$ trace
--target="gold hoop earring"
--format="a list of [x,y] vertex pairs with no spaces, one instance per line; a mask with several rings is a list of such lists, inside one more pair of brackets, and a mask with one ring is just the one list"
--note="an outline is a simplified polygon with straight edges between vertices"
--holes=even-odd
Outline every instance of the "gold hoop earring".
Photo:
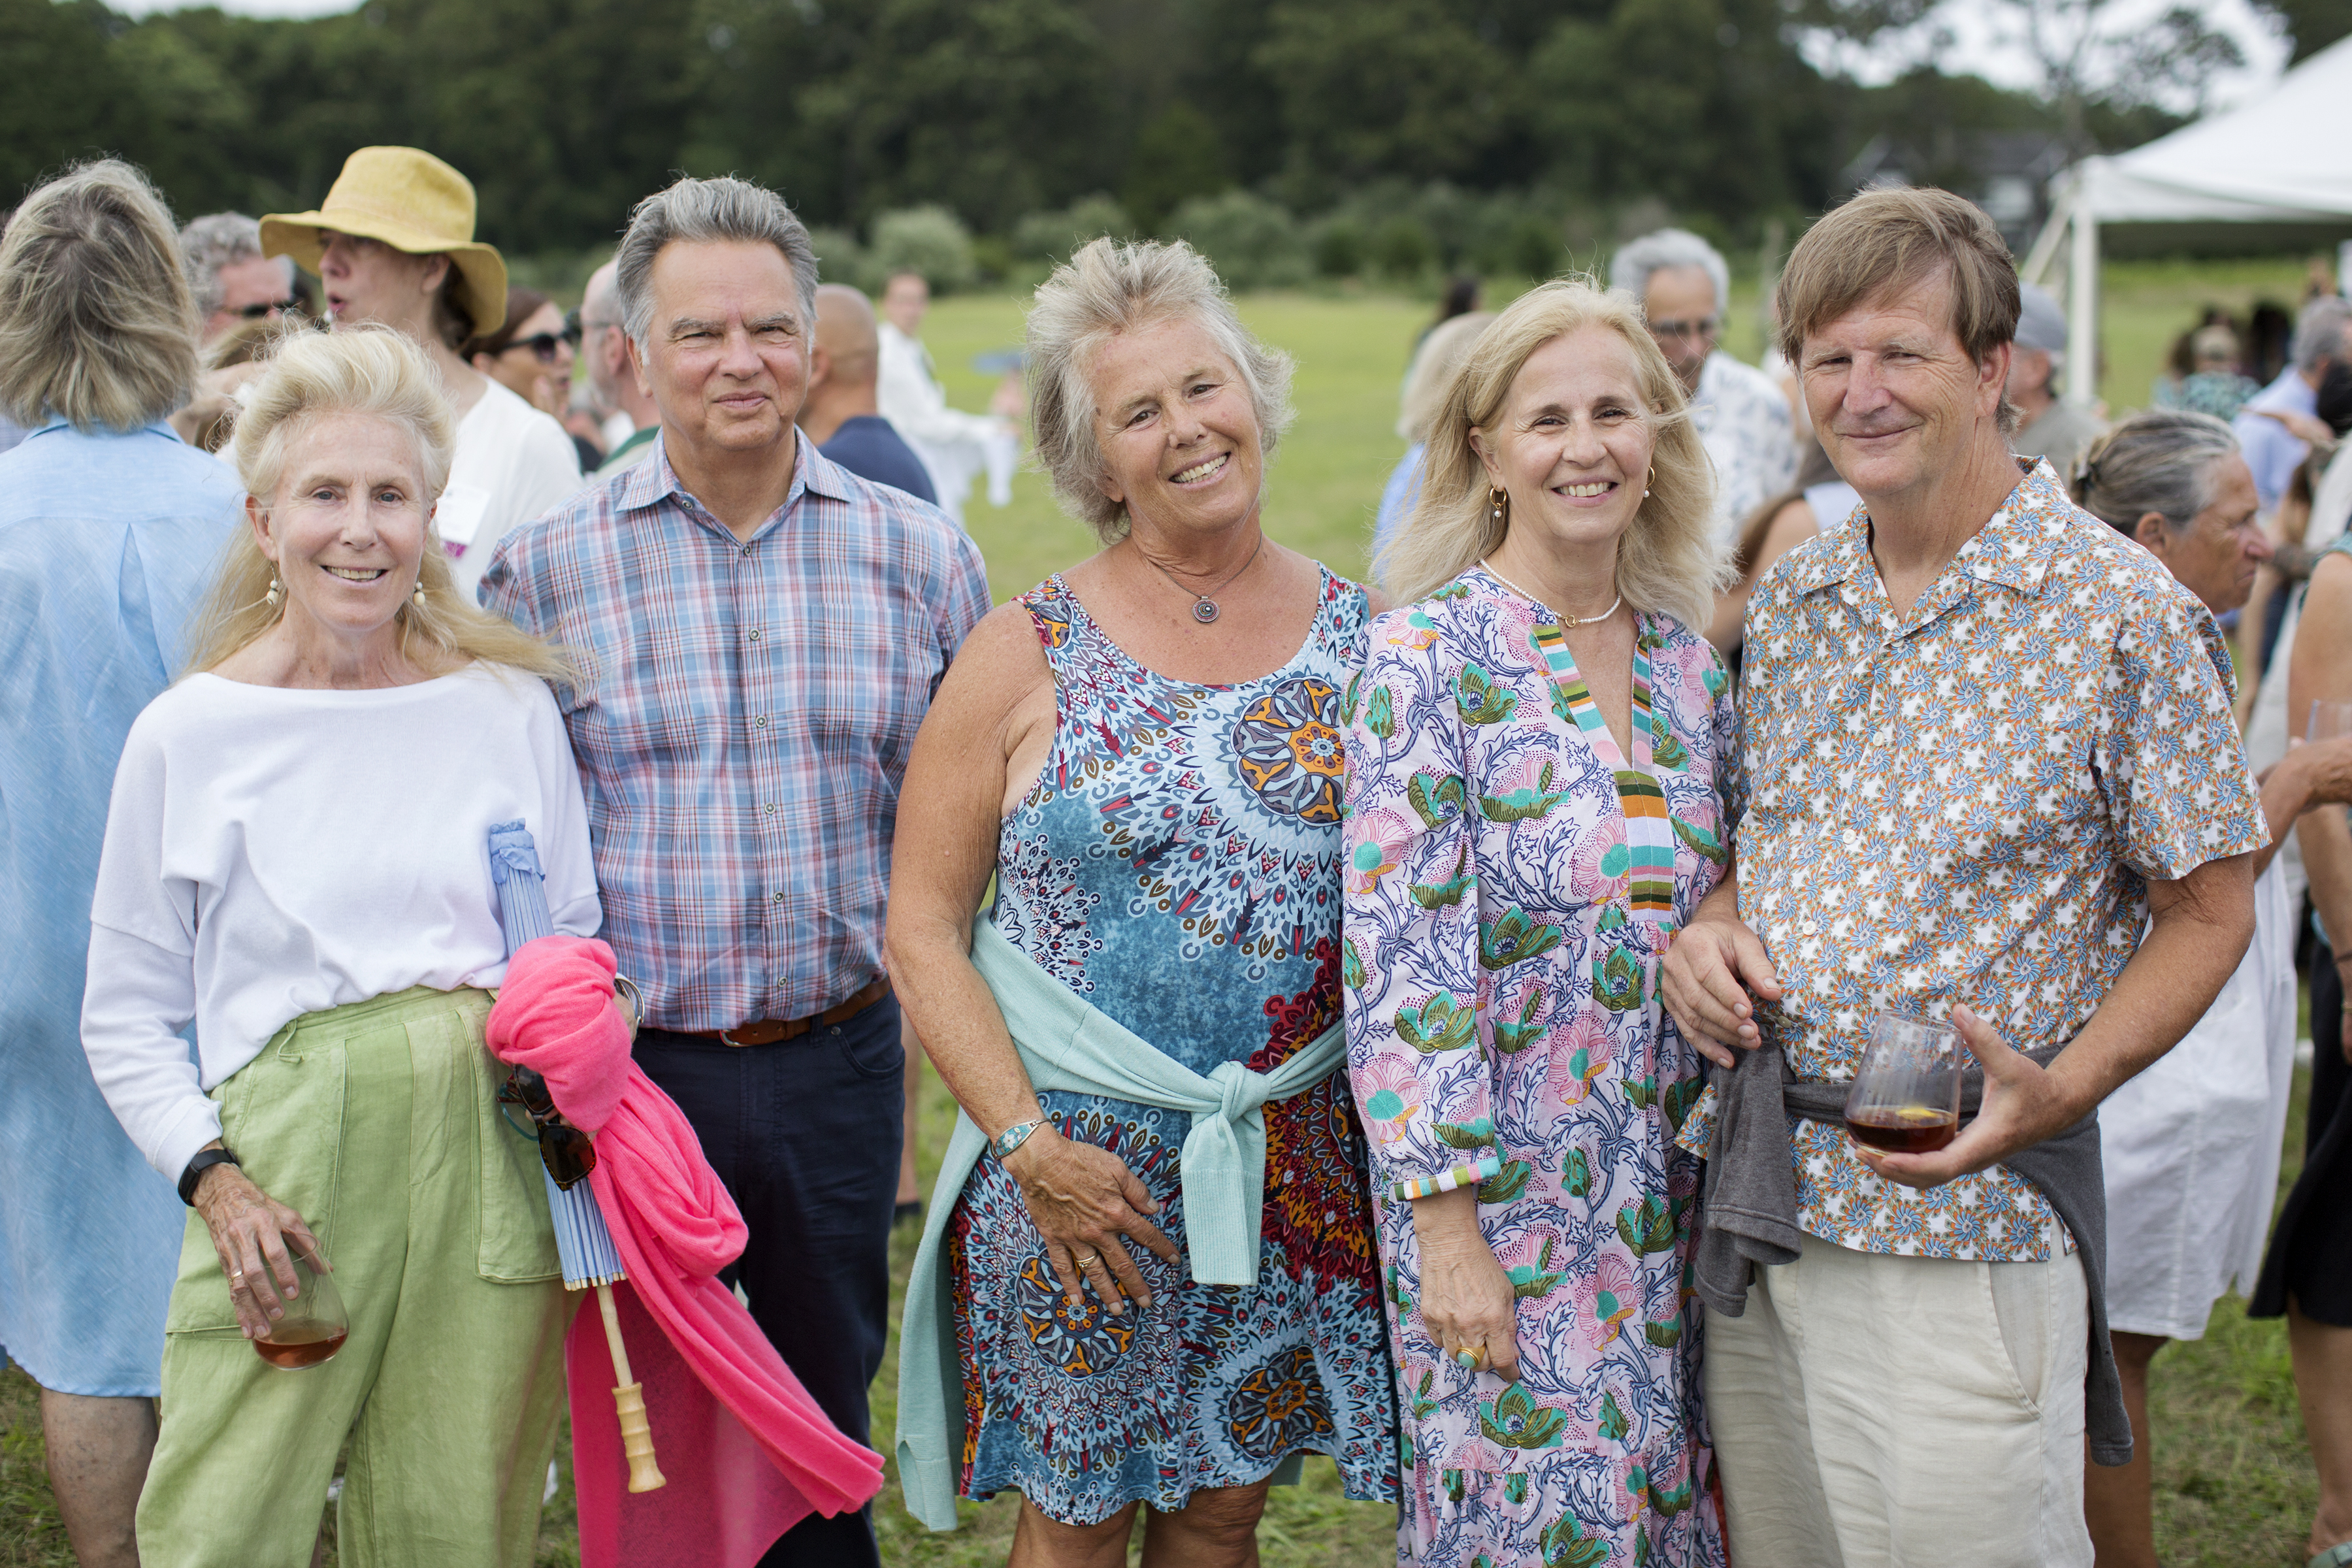
[[274,571],[265,594],[266,604],[274,611],[279,607],[283,592],[282,584]]
[[1489,500],[1491,521],[1498,528],[1507,528],[1508,518],[1508,496],[1506,490],[1498,487],[1490,487]]

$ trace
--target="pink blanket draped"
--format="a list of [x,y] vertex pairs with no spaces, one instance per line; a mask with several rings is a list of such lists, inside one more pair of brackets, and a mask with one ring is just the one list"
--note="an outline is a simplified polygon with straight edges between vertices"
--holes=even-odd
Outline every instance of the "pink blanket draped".
[[494,1055],[540,1072],[565,1120],[593,1133],[597,1163],[589,1181],[628,1275],[613,1289],[633,1373],[643,1387],[657,1461],[669,1484],[632,1496],[611,1389],[617,1384],[599,1309],[591,1301],[576,1315],[567,1345],[583,1568],[752,1568],[779,1535],[813,1511],[833,1516],[865,1504],[882,1485],[880,1457],[841,1434],[811,1399],[718,1272],[742,1252],[747,1232],[737,1207],[708,1163],[682,1111],[630,1060],[630,1034],[613,994],[614,955],[603,942],[557,935],[528,942],[514,954],[486,1033]]

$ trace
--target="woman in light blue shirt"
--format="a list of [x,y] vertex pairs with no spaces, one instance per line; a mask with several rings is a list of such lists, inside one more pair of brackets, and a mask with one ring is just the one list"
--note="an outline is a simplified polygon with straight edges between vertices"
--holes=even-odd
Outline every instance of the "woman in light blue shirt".
[[83,1563],[128,1561],[133,1512],[154,1437],[163,1321],[185,1217],[169,1183],[147,1167],[99,1093],[80,1046],[79,1027],[93,888],[115,766],[129,726],[182,662],[182,627],[241,510],[242,489],[229,468],[181,442],[163,420],[194,392],[197,323],[168,208],[137,169],[112,160],[84,165],[33,193],[0,240],[0,417],[28,428],[23,441],[0,456],[0,1146],[15,1153],[0,1184],[0,1362],[16,1361],[41,1384],[44,1431],[52,1452],[79,1451],[86,1462],[51,1470],[71,1542]]

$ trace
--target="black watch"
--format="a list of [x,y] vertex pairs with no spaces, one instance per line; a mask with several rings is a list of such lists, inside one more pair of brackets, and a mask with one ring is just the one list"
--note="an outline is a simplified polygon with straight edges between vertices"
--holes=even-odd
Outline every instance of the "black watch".
[[203,1172],[217,1164],[241,1165],[233,1152],[224,1148],[201,1150],[191,1159],[180,1178],[177,1186],[178,1194],[184,1205],[193,1208],[197,1183]]

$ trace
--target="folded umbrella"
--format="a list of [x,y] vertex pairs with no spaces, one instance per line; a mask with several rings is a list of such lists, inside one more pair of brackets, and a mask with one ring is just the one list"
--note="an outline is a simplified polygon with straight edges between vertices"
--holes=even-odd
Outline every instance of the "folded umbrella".
[[[542,1148],[542,1169],[567,1290],[594,1288],[618,1384],[613,1391],[633,1492],[647,1491],[667,1484],[656,1465],[641,1384],[633,1379],[610,1285],[626,1275],[583,1168],[567,1181],[559,1181],[547,1147],[564,1129],[536,1072],[518,1066],[515,1081],[500,1098],[526,1105]],[[503,933],[510,960],[528,942],[554,934],[533,839],[523,822],[495,825],[489,830],[489,856]],[[576,1144],[591,1147],[585,1134],[573,1128]]]

